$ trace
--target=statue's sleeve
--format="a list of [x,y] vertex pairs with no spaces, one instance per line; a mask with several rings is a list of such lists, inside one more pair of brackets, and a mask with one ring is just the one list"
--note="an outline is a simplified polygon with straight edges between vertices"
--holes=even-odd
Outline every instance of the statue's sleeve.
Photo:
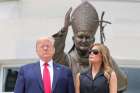
[[118,83],[118,91],[125,91],[126,90],[128,85],[128,81],[127,74],[122,71],[124,70],[121,70],[121,67],[120,69],[114,60],[113,58],[112,61],[113,65],[112,63],[113,67],[114,71],[115,70],[117,77],[118,81],[117,79]]
[[69,65],[68,64],[66,60],[65,62],[66,56],[65,52],[64,54],[65,42],[67,34],[68,31],[67,31],[62,28],[61,30],[53,35],[53,37],[55,40],[54,47],[55,45],[55,53],[53,59],[55,62],[65,65]]

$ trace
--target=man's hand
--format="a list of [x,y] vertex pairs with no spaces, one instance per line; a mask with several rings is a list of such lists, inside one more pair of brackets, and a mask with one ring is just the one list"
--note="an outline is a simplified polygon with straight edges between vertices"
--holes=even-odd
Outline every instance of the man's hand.
[[70,16],[72,9],[72,7],[70,7],[65,16],[64,27],[63,29],[68,30],[68,28],[71,23]]

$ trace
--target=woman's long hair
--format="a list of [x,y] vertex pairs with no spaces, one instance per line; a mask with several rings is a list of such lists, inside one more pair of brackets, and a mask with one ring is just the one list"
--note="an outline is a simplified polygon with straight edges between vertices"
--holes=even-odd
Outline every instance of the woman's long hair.
[[92,47],[90,49],[94,47],[95,46],[97,46],[99,50],[99,52],[100,52],[102,56],[102,60],[101,69],[103,69],[105,77],[109,80],[111,75],[112,69],[113,71],[112,66],[112,61],[109,50],[107,47],[107,46],[104,45],[99,43],[96,43],[90,46]]

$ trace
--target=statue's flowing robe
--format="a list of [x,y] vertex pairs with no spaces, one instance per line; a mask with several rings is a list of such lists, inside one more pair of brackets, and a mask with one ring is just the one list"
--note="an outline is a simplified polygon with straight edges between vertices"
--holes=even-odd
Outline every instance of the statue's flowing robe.
[[[55,53],[54,58],[55,62],[57,62],[61,64],[66,65],[70,67],[73,73],[73,77],[75,81],[76,79],[76,75],[78,72],[82,72],[88,69],[89,67],[88,62],[88,58],[83,58],[78,55],[77,52],[76,48],[74,47],[66,54],[64,51],[65,46],[65,42],[67,34],[68,31],[59,31],[59,32],[53,35],[53,36],[55,39]],[[118,91],[122,91],[126,90],[127,88],[127,77],[126,73],[123,72],[118,66],[113,59],[113,68],[115,71],[117,76],[118,86]],[[122,92],[118,92],[120,93]]]

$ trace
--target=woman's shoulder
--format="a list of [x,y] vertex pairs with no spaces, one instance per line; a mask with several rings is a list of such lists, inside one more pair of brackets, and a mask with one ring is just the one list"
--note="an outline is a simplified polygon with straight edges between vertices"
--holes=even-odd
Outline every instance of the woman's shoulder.
[[114,70],[111,72],[111,76],[110,79],[112,80],[116,80],[117,78],[115,71]]
[[87,77],[89,73],[89,71],[85,70],[87,71],[80,72],[79,75],[80,78]]

